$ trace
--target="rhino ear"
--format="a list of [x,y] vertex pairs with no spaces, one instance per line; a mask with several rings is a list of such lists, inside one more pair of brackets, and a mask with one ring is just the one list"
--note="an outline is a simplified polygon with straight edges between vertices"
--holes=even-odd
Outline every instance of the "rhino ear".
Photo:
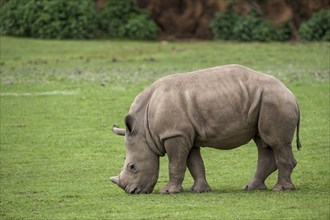
[[134,119],[131,115],[127,115],[125,118],[126,132],[126,133],[131,134],[133,133],[134,129],[135,120]]

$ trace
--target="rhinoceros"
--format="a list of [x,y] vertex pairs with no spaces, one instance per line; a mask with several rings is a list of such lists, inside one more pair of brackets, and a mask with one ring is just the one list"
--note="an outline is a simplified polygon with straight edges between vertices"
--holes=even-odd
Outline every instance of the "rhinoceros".
[[114,125],[112,129],[115,134],[125,136],[126,157],[123,169],[118,176],[110,177],[111,181],[130,194],[151,193],[158,179],[159,167],[159,157],[167,154],[169,162],[169,182],[158,192],[163,193],[179,193],[183,191],[182,184],[187,166],[195,182],[189,191],[196,192],[206,192],[212,190],[206,180],[204,163],[200,151],[200,147],[209,147],[226,150],[232,149],[246,144],[253,139],[258,149],[257,169],[251,181],[242,188],[249,190],[259,190],[266,189],[265,179],[272,173],[278,169],[278,180],[273,189],[275,191],[292,190],[296,189],[291,180],[291,174],[297,163],[294,157],[291,144],[296,130],[296,142],[298,150],[301,146],[299,138],[300,116],[299,106],[294,95],[282,82],[273,77],[243,66],[232,64],[185,73],[166,76],[156,81],[137,96],[131,106],[128,114],[124,119],[125,129]]

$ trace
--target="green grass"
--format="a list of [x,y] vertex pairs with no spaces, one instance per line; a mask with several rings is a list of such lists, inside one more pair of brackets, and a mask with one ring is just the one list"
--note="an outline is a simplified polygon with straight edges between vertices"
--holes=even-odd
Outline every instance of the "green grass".
[[[51,41],[15,38],[1,36],[0,85],[1,128],[0,169],[0,219],[330,219],[329,132],[329,45],[325,43],[266,43],[242,43],[215,41],[159,42],[119,41]],[[159,181],[151,195],[128,195],[108,180],[109,176],[117,175],[124,162],[125,152],[123,139],[111,133],[112,124],[123,126],[123,120],[134,97],[153,81],[164,75],[231,63],[238,63],[278,77],[293,91],[299,101],[302,114],[301,131],[302,151],[293,148],[298,164],[291,177],[298,190],[290,192],[274,193],[270,189],[276,182],[276,173],[267,180],[268,191],[247,192],[240,189],[249,181],[255,171],[257,151],[253,143],[231,151],[223,151],[205,148],[202,152],[207,171],[207,178],[213,192],[201,194],[184,193],[177,195],[161,195],[157,193],[167,180],[167,159],[162,157]],[[183,186],[187,190],[193,182],[188,172]]]

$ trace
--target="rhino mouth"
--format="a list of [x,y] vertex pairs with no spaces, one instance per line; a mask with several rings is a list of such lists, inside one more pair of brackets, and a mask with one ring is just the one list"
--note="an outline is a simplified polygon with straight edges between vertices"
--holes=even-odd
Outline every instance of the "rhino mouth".
[[126,188],[124,189],[126,193],[131,194],[149,194],[150,192],[150,191],[142,189],[141,187],[137,186],[126,186],[128,187],[124,187]]

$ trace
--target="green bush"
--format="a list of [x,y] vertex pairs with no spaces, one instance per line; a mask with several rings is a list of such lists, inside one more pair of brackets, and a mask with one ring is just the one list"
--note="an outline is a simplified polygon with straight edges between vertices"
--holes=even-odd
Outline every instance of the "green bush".
[[115,0],[111,0],[107,2],[105,7],[101,13],[100,18],[99,26],[101,30],[111,37],[120,38],[143,39],[153,39],[156,37],[157,29],[157,25],[149,18],[150,16],[149,12],[145,10],[138,9],[135,4],[133,0],[123,0],[119,1]]
[[64,0],[49,0],[45,1],[41,0],[10,0],[3,4],[0,9],[0,15],[1,33],[9,35],[42,38],[60,38],[58,39],[69,38],[79,39],[86,38],[90,38],[94,36],[96,25],[96,18],[95,20],[96,12],[93,3],[89,0],[72,1]]
[[135,13],[136,10],[132,1],[128,0],[125,0],[117,1],[112,0],[108,1],[105,7],[102,11],[99,18],[99,25],[100,29],[106,33],[111,37],[115,37],[119,38],[124,37],[125,33],[124,26],[127,20],[127,16],[132,13]]
[[287,41],[291,39],[291,31],[289,23],[285,22],[280,27],[276,28],[274,26],[270,21],[266,21],[264,20],[252,29],[252,36],[253,40],[262,41]]
[[236,20],[237,21],[240,17],[240,15],[239,15],[233,11],[233,4],[229,4],[227,8],[227,12],[225,13],[216,13],[215,17],[210,23],[210,28],[211,28],[215,38],[218,39],[229,40],[233,39],[233,27],[235,27]]
[[330,41],[330,10],[321,10],[313,15],[308,21],[302,23],[299,29],[300,36],[302,40],[317,41],[323,40],[326,41]]
[[255,10],[251,10],[247,16],[241,16],[234,12],[232,4],[230,4],[225,13],[217,13],[214,18],[210,23],[210,27],[216,39],[230,40],[245,41],[283,41],[291,39],[291,33],[290,26],[286,23],[276,29],[272,23],[272,22],[263,19],[262,15],[263,14]]
[[284,22],[280,27],[275,29],[273,37],[274,41],[287,41],[291,39],[292,37],[292,32],[291,27],[289,23],[290,22]]
[[8,2],[1,5],[0,12],[0,30],[2,34],[5,34],[19,36],[24,36],[28,31],[28,29],[26,25],[24,25],[23,19],[19,19],[20,16],[25,17],[22,12],[23,10],[22,4],[19,4],[19,0],[12,0]]
[[137,15],[130,18],[125,26],[125,32],[127,36],[127,37],[131,38],[142,39],[150,39],[155,38],[157,30],[157,27],[153,21],[149,20],[148,19],[148,15],[146,14],[139,14],[141,15]]
[[[234,24],[233,29],[233,38],[234,40],[243,41],[248,41],[257,40],[253,34],[254,29],[259,26],[262,22],[262,14],[254,10],[253,10],[248,14],[249,15],[244,17],[240,15]],[[265,39],[257,39],[262,41]]]
[[271,23],[271,22],[266,21],[258,24],[252,30],[251,34],[253,39],[259,41],[270,41],[273,39],[274,29],[272,24]]

